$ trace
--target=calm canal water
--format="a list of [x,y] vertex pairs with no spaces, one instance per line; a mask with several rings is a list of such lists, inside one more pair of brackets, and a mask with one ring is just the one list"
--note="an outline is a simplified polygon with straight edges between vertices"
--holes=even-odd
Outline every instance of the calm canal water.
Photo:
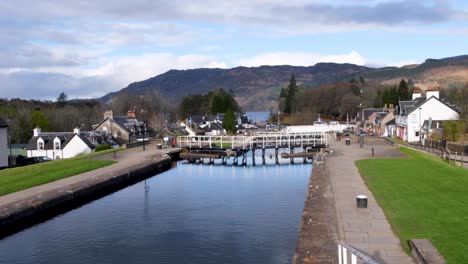
[[134,185],[13,235],[0,240],[0,263],[205,263],[291,263],[295,248],[307,185],[312,166],[308,164],[290,165],[283,161],[284,165],[249,166],[241,167],[179,163],[176,168]]

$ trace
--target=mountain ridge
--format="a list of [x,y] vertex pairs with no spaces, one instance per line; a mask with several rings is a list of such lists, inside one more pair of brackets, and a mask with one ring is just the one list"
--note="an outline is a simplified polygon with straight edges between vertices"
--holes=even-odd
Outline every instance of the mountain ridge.
[[176,104],[184,96],[194,94],[203,94],[217,88],[223,88],[227,91],[232,89],[240,105],[246,110],[267,110],[276,107],[276,101],[279,95],[281,88],[287,86],[291,73],[295,74],[297,83],[311,87],[341,81],[345,81],[362,76],[369,80],[384,84],[392,84],[397,83],[402,79],[413,79],[416,85],[424,89],[431,86],[440,86],[445,87],[455,84],[468,82],[468,55],[461,55],[452,57],[437,59],[426,59],[423,63],[415,65],[407,65],[400,67],[379,67],[375,68],[347,63],[337,63],[321,62],[312,66],[266,65],[255,67],[238,66],[230,69],[212,68],[204,68],[180,70],[173,69],[142,81],[133,82],[119,91],[108,94],[98,99],[105,102],[109,102],[113,96],[129,92],[139,94],[147,90],[155,90],[169,98]]

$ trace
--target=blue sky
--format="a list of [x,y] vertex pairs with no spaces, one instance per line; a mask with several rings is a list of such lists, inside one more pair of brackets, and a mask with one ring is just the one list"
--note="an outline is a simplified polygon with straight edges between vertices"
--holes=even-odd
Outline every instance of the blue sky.
[[440,58],[468,54],[468,1],[374,0],[342,0],[338,1],[302,0],[256,0],[198,1],[194,0],[164,1],[135,0],[131,1],[115,0],[89,0],[75,1],[53,0],[30,1],[24,0],[0,1],[0,97],[19,98],[53,99],[63,90],[72,98],[98,97],[125,87],[132,82],[146,79],[172,69],[185,69],[205,67],[229,68],[239,66],[279,65],[283,64],[308,66],[320,62],[352,63],[373,66],[391,65],[396,66],[423,62],[426,58]]

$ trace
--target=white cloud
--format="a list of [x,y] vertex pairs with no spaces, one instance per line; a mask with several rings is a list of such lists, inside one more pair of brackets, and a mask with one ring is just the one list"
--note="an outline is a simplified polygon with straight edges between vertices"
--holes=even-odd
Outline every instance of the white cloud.
[[243,66],[279,65],[309,66],[310,66],[320,62],[349,63],[360,65],[365,65],[368,61],[361,55],[357,51],[352,51],[346,54],[328,55],[324,55],[315,53],[299,52],[270,52],[247,58],[240,59],[239,64]]
[[179,56],[167,53],[148,53],[143,55],[122,57],[115,59],[108,59],[97,67],[84,69],[80,68],[59,67],[43,69],[33,69],[29,70],[19,69],[8,72],[9,71],[0,72],[0,82],[4,84],[0,90],[0,97],[13,98],[17,97],[31,99],[54,99],[62,91],[66,92],[70,98],[94,98],[102,96],[108,93],[117,91],[133,82],[144,80],[165,72],[171,69],[177,69],[182,70],[196,68],[227,68],[226,64],[211,56],[195,54],[191,54]]
[[97,68],[83,71],[83,75],[90,76],[96,76],[105,77],[113,80],[117,86],[123,87],[132,82],[144,80],[172,69],[176,69],[180,70],[196,68],[227,68],[226,64],[211,56],[193,54],[177,56],[167,53],[150,53],[136,56],[132,56],[122,57],[108,62]]

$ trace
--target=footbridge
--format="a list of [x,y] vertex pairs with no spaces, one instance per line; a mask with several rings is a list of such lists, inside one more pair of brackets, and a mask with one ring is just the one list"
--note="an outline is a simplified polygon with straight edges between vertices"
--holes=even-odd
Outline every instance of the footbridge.
[[[306,163],[306,158],[311,158],[311,153],[328,146],[330,134],[323,132],[311,132],[299,133],[277,132],[267,132],[263,133],[256,133],[249,135],[221,136],[186,136],[178,137],[178,147],[187,149],[187,153],[180,156],[190,161],[208,159],[212,162],[216,159],[221,159],[224,165],[226,157],[234,157],[234,164],[238,164],[238,158],[242,157],[242,164],[246,165],[246,154],[251,151],[253,164],[255,165],[255,151],[261,151],[261,156],[265,164],[265,151],[268,149],[274,149],[276,163],[278,164],[279,154],[280,149],[287,150],[287,152],[280,153],[282,158],[290,158],[293,164],[294,158],[298,158],[302,157]],[[301,149],[302,152],[297,153],[296,149]]]

